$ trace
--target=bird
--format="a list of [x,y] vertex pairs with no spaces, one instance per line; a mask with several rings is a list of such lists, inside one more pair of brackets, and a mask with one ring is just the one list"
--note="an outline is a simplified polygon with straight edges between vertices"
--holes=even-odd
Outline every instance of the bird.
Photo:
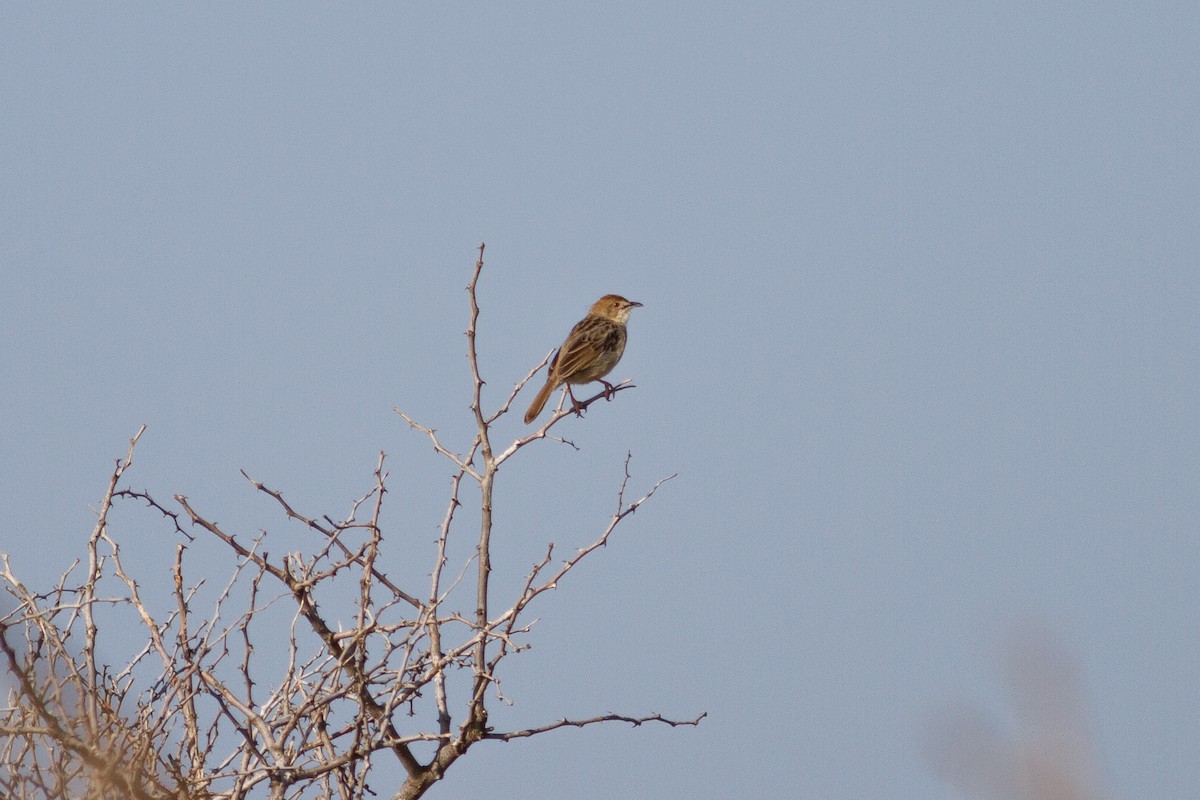
[[599,380],[610,394],[615,388],[603,379],[618,363],[625,348],[627,337],[626,324],[633,308],[642,307],[642,303],[629,300],[617,294],[607,294],[593,304],[584,318],[574,326],[550,362],[547,380],[534,399],[524,417],[524,422],[529,425],[538,417],[554,389],[565,384],[577,414],[579,407],[570,388],[572,384],[584,384]]

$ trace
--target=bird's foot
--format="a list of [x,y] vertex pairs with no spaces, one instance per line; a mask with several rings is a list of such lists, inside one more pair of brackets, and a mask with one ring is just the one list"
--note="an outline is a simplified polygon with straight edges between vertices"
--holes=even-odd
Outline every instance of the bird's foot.
[[572,410],[578,418],[582,418],[585,408],[577,400],[574,395],[568,384],[568,392],[572,405]]

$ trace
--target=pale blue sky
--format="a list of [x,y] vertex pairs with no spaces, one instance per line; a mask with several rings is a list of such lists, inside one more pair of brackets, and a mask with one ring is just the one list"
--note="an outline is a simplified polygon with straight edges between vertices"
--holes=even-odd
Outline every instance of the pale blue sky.
[[[465,286],[479,241],[488,242],[480,347],[493,402],[547,352],[598,295],[615,291],[642,302],[618,376],[639,387],[561,428],[582,451],[547,445],[526,453],[500,476],[495,581],[511,583],[551,540],[570,548],[591,539],[610,512],[627,450],[637,489],[679,472],[613,543],[540,609],[531,652],[511,662],[498,727],[604,712],[710,713],[699,730],[593,729],[476,748],[431,796],[622,797],[952,798],[925,758],[924,732],[939,708],[960,701],[1015,727],[1000,662],[1005,634],[1033,619],[1050,628],[1080,665],[1088,725],[1109,797],[1179,799],[1200,795],[1200,434],[1200,197],[1200,11],[1195,3],[926,3],[559,4],[319,5],[6,5],[0,12],[0,375],[0,497],[7,516],[0,544],[22,574],[47,580],[81,552],[112,462],[141,423],[148,424],[130,482],[164,497],[179,491],[230,526],[281,528],[275,511],[237,475],[241,467],[318,513],[344,514],[384,449],[393,473],[388,539],[413,542],[415,577],[425,570],[450,471],[390,409],[399,405],[461,447],[468,437]],[[150,576],[170,533],[151,515],[126,509],[122,537]],[[499,426],[501,441],[523,431],[518,413]]]

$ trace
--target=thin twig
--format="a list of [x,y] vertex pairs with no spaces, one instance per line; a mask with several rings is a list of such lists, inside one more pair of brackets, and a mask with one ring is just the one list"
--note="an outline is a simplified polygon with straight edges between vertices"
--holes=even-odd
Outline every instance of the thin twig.
[[508,732],[495,732],[487,734],[485,738],[489,739],[505,741],[532,736],[567,727],[582,728],[591,725],[610,722],[624,722],[636,727],[649,722],[658,722],[672,727],[687,726],[697,726],[707,715],[706,711],[692,720],[677,720],[664,717],[657,713],[639,717],[629,716],[611,713],[590,718],[577,720],[563,719],[543,726]]

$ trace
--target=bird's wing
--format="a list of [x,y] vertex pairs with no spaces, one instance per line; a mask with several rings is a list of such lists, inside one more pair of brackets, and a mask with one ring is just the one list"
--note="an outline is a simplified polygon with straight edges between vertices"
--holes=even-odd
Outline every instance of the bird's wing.
[[561,380],[578,372],[589,365],[595,359],[600,343],[598,339],[605,326],[596,318],[589,316],[577,323],[571,331],[552,362],[551,371]]

